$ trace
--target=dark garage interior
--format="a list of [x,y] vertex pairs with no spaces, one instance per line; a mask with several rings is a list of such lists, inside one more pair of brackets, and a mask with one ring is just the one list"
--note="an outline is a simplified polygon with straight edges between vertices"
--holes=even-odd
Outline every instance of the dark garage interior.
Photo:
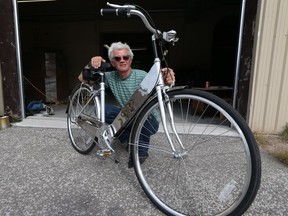
[[[105,45],[115,41],[127,42],[134,51],[135,58],[133,67],[148,70],[152,64],[150,41],[150,35],[138,17],[132,17],[128,19],[113,17],[100,17],[100,8],[106,7],[106,1],[100,0],[59,0],[48,2],[22,2],[18,0],[18,9],[22,63],[24,82],[24,95],[26,103],[32,100],[42,100],[50,103],[67,102],[69,93],[78,82],[77,78],[80,71],[94,55],[101,55],[108,60]],[[176,73],[177,85],[189,85],[189,87],[205,87],[205,81],[210,81],[210,85],[233,87],[234,79],[239,27],[242,0],[222,0],[158,1],[151,2],[140,0],[136,0],[128,3],[140,5],[148,11],[160,30],[176,30],[180,39],[178,43],[169,49],[169,66],[173,68]],[[118,1],[110,3],[124,4],[128,1]]]

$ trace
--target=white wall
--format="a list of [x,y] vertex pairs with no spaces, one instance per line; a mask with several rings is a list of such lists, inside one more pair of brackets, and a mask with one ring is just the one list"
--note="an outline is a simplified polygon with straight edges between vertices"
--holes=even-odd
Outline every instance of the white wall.
[[1,64],[0,66],[0,115],[3,115],[4,113],[4,107],[3,92],[2,77]]
[[288,121],[288,12],[288,0],[262,0],[259,4],[257,25],[256,28],[257,34],[255,49],[255,57],[253,61],[253,76],[251,84],[252,89],[250,97],[249,116],[248,114],[249,124],[254,131],[269,133],[277,133],[281,131],[283,127]]

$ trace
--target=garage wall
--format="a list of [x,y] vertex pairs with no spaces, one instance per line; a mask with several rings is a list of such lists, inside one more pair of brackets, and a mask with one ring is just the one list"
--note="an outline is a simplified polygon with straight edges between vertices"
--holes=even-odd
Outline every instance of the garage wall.
[[2,77],[1,64],[0,66],[0,116],[3,115],[4,115],[4,105],[3,92]]
[[[68,86],[74,86],[77,81],[77,77],[81,69],[87,62],[91,56],[96,54],[98,50],[96,44],[97,39],[95,23],[86,21],[84,22],[32,22],[34,23],[29,22],[21,24],[21,40],[26,43],[22,43],[22,51],[23,59],[32,53],[37,52],[57,52],[63,54],[63,64],[65,68],[65,75],[67,78]],[[39,74],[43,69],[39,68]],[[24,70],[24,74],[30,72]],[[23,63],[25,67],[25,62],[23,62]]]
[[253,130],[266,133],[277,133],[281,131],[283,127],[288,121],[288,72],[288,1],[284,0],[277,0],[273,1],[267,0],[260,1],[258,16],[257,26],[256,30],[257,34],[255,50],[255,56],[253,66],[253,71],[254,71],[251,85],[252,89],[250,97],[249,116],[249,123]]

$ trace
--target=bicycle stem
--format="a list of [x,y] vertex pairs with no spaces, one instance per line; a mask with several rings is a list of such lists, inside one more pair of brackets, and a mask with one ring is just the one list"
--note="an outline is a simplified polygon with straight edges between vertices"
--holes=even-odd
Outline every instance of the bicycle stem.
[[100,90],[99,88],[100,92],[100,101],[101,99],[100,106],[101,106],[100,113],[100,119],[102,123],[105,123],[105,88],[104,75],[103,73],[99,75],[101,75]]

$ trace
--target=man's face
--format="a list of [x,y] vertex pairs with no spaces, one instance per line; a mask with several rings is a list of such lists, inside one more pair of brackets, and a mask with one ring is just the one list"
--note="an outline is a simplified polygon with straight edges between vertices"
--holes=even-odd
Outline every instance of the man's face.
[[114,67],[118,72],[121,78],[122,73],[125,77],[125,74],[129,73],[128,76],[130,73],[130,69],[132,61],[131,57],[129,54],[127,49],[121,49],[117,50],[114,50],[113,55],[112,61],[111,62]]

